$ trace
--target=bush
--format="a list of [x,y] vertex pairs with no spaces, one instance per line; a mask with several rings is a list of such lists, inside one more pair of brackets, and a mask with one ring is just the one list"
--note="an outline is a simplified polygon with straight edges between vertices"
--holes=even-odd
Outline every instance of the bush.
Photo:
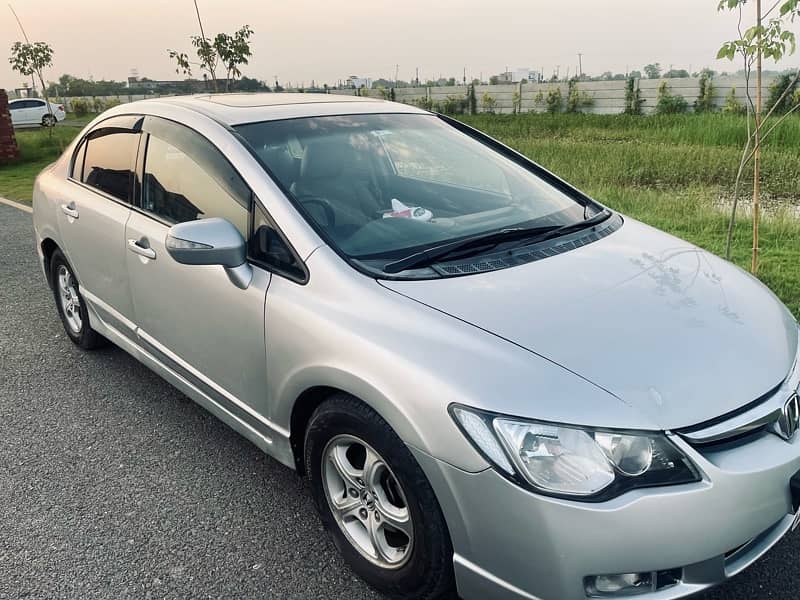
[[515,114],[521,112],[521,95],[519,90],[515,90],[512,95],[512,113]]
[[489,113],[494,113],[497,106],[497,100],[487,92],[484,92],[481,99],[481,105],[484,112]]
[[434,104],[431,99],[426,96],[418,99],[411,100],[411,104],[420,108],[424,110],[433,110]]
[[545,101],[546,108],[546,112],[553,114],[561,112],[562,108],[563,100],[560,88],[559,86],[548,91]]
[[80,98],[82,99],[76,99],[72,101],[72,109],[77,117],[83,117],[89,113],[89,104],[87,100]]
[[627,80],[626,84],[625,107],[624,114],[635,115],[642,115],[642,106],[646,100],[641,99],[641,92],[636,83],[636,78],[630,76]]
[[694,104],[694,111],[698,113],[707,112],[711,112],[715,109],[714,102],[714,88],[712,82],[712,75],[706,70],[704,70],[700,78],[699,85],[699,94]]
[[[789,72],[781,75],[770,87],[770,93],[769,98],[765,106],[767,111],[775,107],[775,113],[784,114],[793,108],[796,104],[795,92],[797,91],[797,87],[796,72]],[[788,91],[784,94],[788,88]]]
[[658,89],[658,96],[656,110],[656,114],[676,114],[685,113],[688,109],[688,102],[681,96],[677,96],[670,93],[667,82],[662,81]]
[[441,105],[441,111],[446,114],[457,115],[465,114],[468,110],[469,106],[469,102],[467,98],[463,96],[448,96]]
[[469,111],[470,114],[477,114],[477,99],[475,91],[475,85],[473,84],[469,86],[467,99]]
[[577,81],[571,80],[569,83],[569,89],[566,105],[566,112],[571,113],[580,113],[583,108],[591,107],[594,103],[594,98],[584,91],[579,90]]
[[104,111],[106,107],[103,98],[95,97],[92,102],[93,108],[93,112],[100,113]]
[[726,97],[722,110],[723,113],[730,114],[743,115],[747,113],[746,106],[741,102],[739,100],[736,95],[736,88],[732,87]]
[[[540,107],[544,107],[545,105],[545,97],[543,91],[540,90],[535,96],[533,101],[534,101],[535,106]],[[532,108],[531,112],[536,112]]]

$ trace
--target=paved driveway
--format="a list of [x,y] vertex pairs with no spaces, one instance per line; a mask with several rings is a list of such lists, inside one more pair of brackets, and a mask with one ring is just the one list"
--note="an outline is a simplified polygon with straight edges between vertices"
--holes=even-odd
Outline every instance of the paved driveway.
[[[323,531],[302,481],[121,351],[113,347],[92,353],[80,353],[65,337],[36,260],[29,214],[0,204],[0,598],[235,598],[258,599],[308,598],[345,599],[378,598],[346,569]],[[703,600],[800,597],[800,533],[785,540],[754,567]],[[613,552],[613,540],[599,552]]]

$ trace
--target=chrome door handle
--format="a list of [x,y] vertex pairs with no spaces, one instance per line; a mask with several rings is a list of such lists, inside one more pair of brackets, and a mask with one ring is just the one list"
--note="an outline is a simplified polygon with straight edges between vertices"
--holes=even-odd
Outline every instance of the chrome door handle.
[[134,253],[149,259],[156,260],[156,253],[153,249],[148,246],[141,245],[147,241],[143,238],[139,240],[133,239],[127,240],[128,249]]
[[79,213],[76,207],[74,202],[70,202],[67,204],[62,204],[61,209],[64,214],[72,218],[77,219],[79,218]]

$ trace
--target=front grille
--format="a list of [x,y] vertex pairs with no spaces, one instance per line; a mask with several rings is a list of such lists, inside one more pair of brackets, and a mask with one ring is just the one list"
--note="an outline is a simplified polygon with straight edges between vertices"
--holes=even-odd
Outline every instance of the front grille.
[[784,405],[793,392],[787,391],[783,382],[776,386],[765,394],[736,411],[697,425],[676,430],[676,432],[693,445],[704,447],[745,443],[765,433],[776,432],[776,426],[783,412]]

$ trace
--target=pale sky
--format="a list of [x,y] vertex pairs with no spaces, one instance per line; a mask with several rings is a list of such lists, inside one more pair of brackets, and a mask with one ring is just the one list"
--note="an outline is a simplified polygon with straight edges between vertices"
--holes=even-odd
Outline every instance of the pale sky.
[[[559,65],[561,75],[577,70],[577,53],[583,53],[583,71],[589,75],[638,69],[650,61],[696,71],[703,67],[734,71],[741,65],[713,59],[722,42],[735,36],[736,19],[729,13],[717,13],[717,0],[550,0],[272,0],[198,0],[207,33],[232,32],[245,23],[255,30],[252,62],[241,70],[245,75],[272,82],[277,75],[281,83],[333,83],[350,75],[392,79],[399,63],[399,79],[410,80],[419,66],[421,80],[455,76],[460,79],[465,66],[469,79],[520,67],[542,68],[547,76]],[[45,76],[53,81],[64,72],[75,76],[125,80],[132,70],[152,79],[179,79],[167,55],[168,47],[190,52],[189,35],[199,33],[192,0],[76,0],[49,2],[38,0],[11,0],[32,41],[48,41],[55,50],[54,66]],[[19,88],[23,80],[7,64],[10,45],[22,37],[5,1],[0,8],[0,45],[6,53],[0,63],[0,87]],[[800,58],[791,56],[781,66],[797,66]]]

